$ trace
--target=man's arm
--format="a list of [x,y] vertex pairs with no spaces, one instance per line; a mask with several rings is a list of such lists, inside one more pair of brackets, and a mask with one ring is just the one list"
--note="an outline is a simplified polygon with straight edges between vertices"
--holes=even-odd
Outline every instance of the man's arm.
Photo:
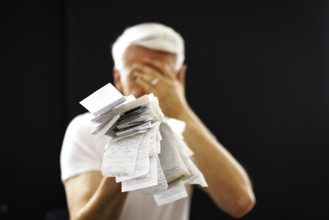
[[[176,74],[167,64],[154,60],[148,60],[138,66],[138,73],[135,73],[137,83],[143,87],[145,91],[152,92],[158,97],[161,108],[165,115],[186,122],[186,128],[183,135],[185,140],[188,145],[194,152],[195,162],[205,177],[209,187],[202,188],[211,198],[220,209],[232,216],[238,218],[243,216],[249,212],[253,207],[255,203],[255,198],[250,180],[245,170],[239,163],[217,140],[191,108],[188,103],[185,96],[185,74],[187,67],[185,64]],[[150,79],[159,78],[159,83],[155,86],[151,86]]]
[[201,188],[210,196],[217,206],[230,215],[237,218],[241,217],[248,213],[253,207],[255,203],[255,197],[253,192],[251,183],[247,174],[241,165],[236,160],[215,138],[192,110],[186,110],[179,119],[185,121],[186,127],[184,134],[185,141],[194,152],[194,158],[197,165],[205,177],[209,187]]
[[127,196],[127,193],[122,193],[120,184],[116,183],[114,177],[103,177],[100,172],[96,171],[92,171],[90,172],[84,173],[70,178],[64,182],[69,211],[71,220],[89,220],[99,219],[114,220],[119,219],[122,211],[123,206]]

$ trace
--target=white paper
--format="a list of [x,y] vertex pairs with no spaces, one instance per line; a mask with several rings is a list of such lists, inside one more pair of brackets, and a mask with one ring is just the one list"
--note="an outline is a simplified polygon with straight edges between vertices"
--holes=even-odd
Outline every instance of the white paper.
[[93,93],[81,101],[80,102],[81,105],[85,107],[88,111],[95,115],[99,115],[104,113],[110,110],[117,105],[125,101],[126,97],[121,94],[111,83],[109,83],[104,86]]
[[154,198],[157,204],[157,205],[161,206],[178,200],[184,198],[188,196],[184,183],[181,181],[171,186],[165,191],[154,195]]
[[145,134],[137,134],[128,138],[124,138],[117,140],[114,138],[109,142],[103,157],[102,170],[102,174],[105,176],[123,176],[134,175],[138,148],[142,139]]
[[148,174],[135,178],[124,181],[122,181],[122,192],[130,191],[148,187],[154,186],[158,184],[157,173],[157,165],[156,158],[154,157],[152,158],[150,158],[150,169]]
[[[117,182],[121,182],[121,192],[132,191],[147,195],[152,195],[158,205],[164,205],[188,196],[186,191],[185,184],[198,184],[203,187],[207,186],[206,180],[192,159],[193,152],[186,144],[182,135],[185,128],[185,123],[175,119],[166,119],[160,108],[158,99],[151,93],[138,98],[131,96],[123,96],[111,84],[107,84],[80,102],[84,107],[95,116],[90,121],[95,128],[90,132],[98,137],[106,135],[112,137],[104,148],[104,152],[101,170],[103,176],[114,176]],[[174,127],[170,127],[168,123]]]

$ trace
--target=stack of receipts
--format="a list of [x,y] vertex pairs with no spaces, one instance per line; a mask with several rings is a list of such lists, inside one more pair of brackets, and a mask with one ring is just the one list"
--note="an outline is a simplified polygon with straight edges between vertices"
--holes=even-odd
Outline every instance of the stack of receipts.
[[[101,170],[103,176],[114,176],[117,182],[121,182],[121,188],[122,192],[133,191],[147,195],[153,196],[158,205],[164,205],[188,196],[185,186],[185,184],[198,184],[206,188],[207,184],[203,175],[191,159],[193,153],[185,143],[182,134],[174,131],[168,123],[169,119],[164,116],[159,106],[158,100],[152,93],[136,98],[132,96],[123,96],[110,82],[81,101],[80,104],[95,116],[91,119],[94,129],[90,132],[98,137],[106,135],[111,137],[104,149],[104,153]],[[182,121],[174,120],[179,125],[185,125]]]

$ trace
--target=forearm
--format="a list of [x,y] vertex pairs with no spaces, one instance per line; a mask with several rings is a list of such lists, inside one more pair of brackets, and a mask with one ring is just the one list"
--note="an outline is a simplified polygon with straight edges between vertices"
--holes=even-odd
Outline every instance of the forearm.
[[184,134],[185,141],[194,152],[196,164],[204,175],[209,187],[204,189],[214,201],[218,207],[219,207],[224,211],[235,217],[239,217],[248,212],[254,204],[255,200],[250,180],[245,170],[237,161],[216,139],[202,122],[194,113],[190,108],[180,119],[186,121],[186,128]]
[[121,190],[120,184],[116,183],[114,178],[106,178],[104,177],[101,181],[98,188],[95,192],[90,198],[76,213],[76,215],[70,217],[73,220],[91,220],[96,219],[103,220],[101,219],[112,220],[116,220],[120,218],[121,212],[127,196],[127,193],[122,193]]

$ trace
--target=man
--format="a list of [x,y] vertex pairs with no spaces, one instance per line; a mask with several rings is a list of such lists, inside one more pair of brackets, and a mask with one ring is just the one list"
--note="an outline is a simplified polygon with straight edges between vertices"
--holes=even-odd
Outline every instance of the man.
[[[180,34],[171,28],[162,24],[149,22],[136,25],[126,29],[112,46],[112,54],[114,61],[113,75],[116,88],[125,96],[132,95],[137,98],[145,94],[153,93],[158,99],[161,109],[166,117],[180,120],[186,123],[183,133],[184,140],[194,153],[193,159],[207,181],[208,187],[201,187],[209,196],[219,209],[236,218],[244,216],[254,207],[255,198],[250,180],[246,172],[234,157],[222,146],[190,107],[185,97],[184,84],[185,73],[187,68],[184,62],[184,41]],[[75,117],[68,127],[64,139],[61,154],[61,162],[62,180],[64,184],[67,198],[67,202],[71,219],[94,219],[99,220],[103,219],[166,220],[185,220],[189,218],[191,194],[187,197],[163,206],[157,206],[152,196],[147,196],[133,191],[122,193],[120,184],[115,182],[114,177],[104,177],[101,173],[101,165],[104,147],[108,142],[110,137],[105,136],[97,140],[90,132],[93,128],[90,121],[92,116],[89,112]]]

